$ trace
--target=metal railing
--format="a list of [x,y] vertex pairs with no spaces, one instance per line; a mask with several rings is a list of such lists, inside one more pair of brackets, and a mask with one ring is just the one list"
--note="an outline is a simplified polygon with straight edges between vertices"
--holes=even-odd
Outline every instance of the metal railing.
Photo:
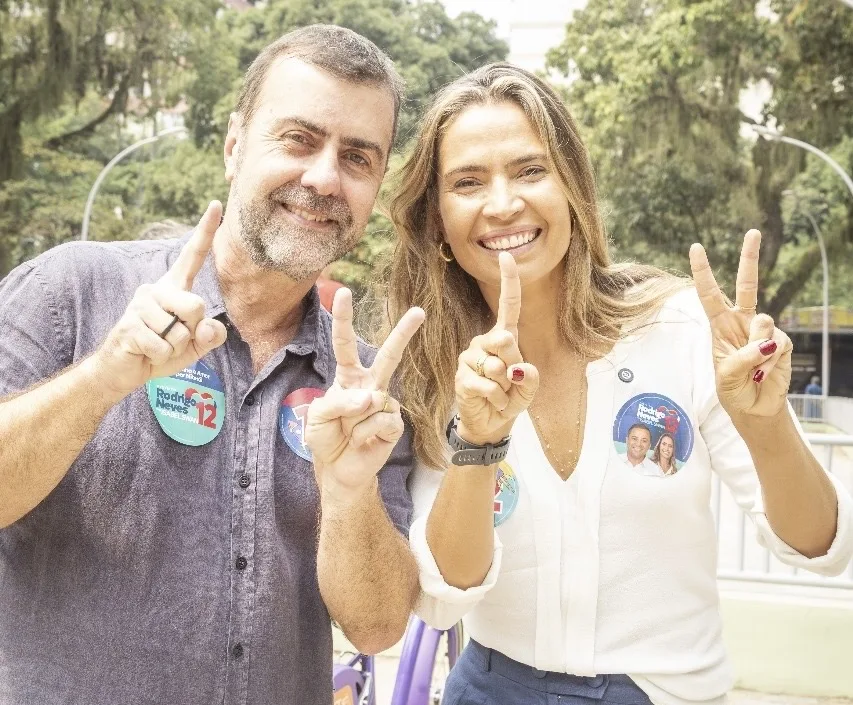
[[798,419],[802,421],[818,421],[823,422],[827,420],[826,415],[826,409],[828,398],[820,395],[792,394],[788,394],[788,399]]
[[[853,561],[841,576],[824,577],[783,564],[767,549],[760,546],[755,538],[755,532],[746,516],[735,503],[717,476],[714,488],[713,503],[718,539],[719,560],[717,576],[723,579],[788,585],[853,589]],[[823,467],[853,491],[853,435],[807,434],[808,439]]]

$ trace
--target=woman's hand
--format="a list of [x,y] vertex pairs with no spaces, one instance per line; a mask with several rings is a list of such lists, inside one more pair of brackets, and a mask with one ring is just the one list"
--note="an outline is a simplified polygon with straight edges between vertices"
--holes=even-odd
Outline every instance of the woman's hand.
[[785,408],[791,376],[791,355],[793,346],[788,336],[776,327],[772,318],[764,314],[756,314],[758,283],[758,266],[761,235],[757,230],[750,230],[745,236],[737,274],[735,306],[731,306],[716,282],[703,247],[695,243],[690,250],[690,264],[697,291],[711,326],[717,393],[723,408],[730,414],[737,413],[765,417],[775,416]]
[[461,354],[455,380],[456,400],[460,420],[457,432],[462,439],[474,444],[497,443],[508,435],[515,419],[531,403],[539,384],[538,372],[534,366],[523,361],[517,341],[518,325],[521,303],[521,285],[514,259],[509,253],[500,253],[499,258],[501,273],[501,287],[496,324],[488,333],[474,338],[466,351]]

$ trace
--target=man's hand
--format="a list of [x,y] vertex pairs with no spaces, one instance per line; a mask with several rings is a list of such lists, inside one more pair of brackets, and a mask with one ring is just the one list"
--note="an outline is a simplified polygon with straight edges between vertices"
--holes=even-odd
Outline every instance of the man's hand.
[[316,399],[309,406],[304,440],[312,452],[318,481],[322,491],[345,503],[355,501],[373,485],[374,478],[387,461],[404,428],[399,403],[388,394],[388,387],[407,345],[424,320],[424,311],[413,307],[401,319],[379,351],[372,366],[368,369],[362,366],[358,357],[357,340],[353,327],[352,294],[347,288],[336,291],[332,309],[332,342],[337,364],[335,381],[324,397]]
[[205,302],[191,291],[192,285],[208,254],[221,219],[222,207],[218,201],[212,201],[191,237],[168,272],[155,283],[140,285],[123,315],[94,356],[106,386],[122,397],[154,378],[169,376],[192,364],[225,341],[227,333],[223,324],[213,319],[204,318]]

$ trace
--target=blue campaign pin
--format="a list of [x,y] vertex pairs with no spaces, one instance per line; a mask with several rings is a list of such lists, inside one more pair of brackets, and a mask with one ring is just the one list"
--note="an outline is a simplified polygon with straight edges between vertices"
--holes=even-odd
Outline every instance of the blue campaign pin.
[[499,526],[507,520],[516,508],[519,497],[519,482],[512,468],[507,462],[503,461],[499,464],[496,475],[494,503],[494,527]]
[[672,399],[660,393],[644,393],[632,397],[624,403],[616,415],[613,426],[613,443],[618,454],[624,456],[628,454],[629,436],[632,430],[639,428],[647,431],[647,435],[638,441],[638,445],[646,444],[645,453],[649,461],[661,465],[659,446],[663,445],[666,454],[671,456],[673,466],[664,460],[668,468],[667,475],[673,474],[686,464],[692,452],[695,439],[694,428],[688,415],[683,408]]
[[225,395],[221,380],[213,369],[200,360],[171,376],[152,379],[146,385],[150,405],[161,428],[167,436],[184,445],[199,446],[209,443],[220,433],[225,420]]
[[313,400],[324,396],[326,391],[316,388],[301,388],[290,393],[282,401],[279,412],[279,430],[283,439],[290,449],[302,458],[309,461],[313,459],[312,453],[304,443],[305,426],[308,408]]
[[627,368],[623,368],[618,371],[618,377],[621,381],[625,383],[629,383],[633,381],[634,377],[634,373],[629,369]]

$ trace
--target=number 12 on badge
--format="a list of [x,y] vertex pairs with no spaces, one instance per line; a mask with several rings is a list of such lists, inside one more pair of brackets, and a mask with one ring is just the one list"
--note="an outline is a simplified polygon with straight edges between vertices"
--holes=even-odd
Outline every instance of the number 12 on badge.
[[213,440],[220,433],[225,417],[225,397],[222,383],[215,371],[200,360],[170,377],[152,379],[146,385],[150,405],[161,428],[167,436],[180,443],[191,446],[201,446]]

